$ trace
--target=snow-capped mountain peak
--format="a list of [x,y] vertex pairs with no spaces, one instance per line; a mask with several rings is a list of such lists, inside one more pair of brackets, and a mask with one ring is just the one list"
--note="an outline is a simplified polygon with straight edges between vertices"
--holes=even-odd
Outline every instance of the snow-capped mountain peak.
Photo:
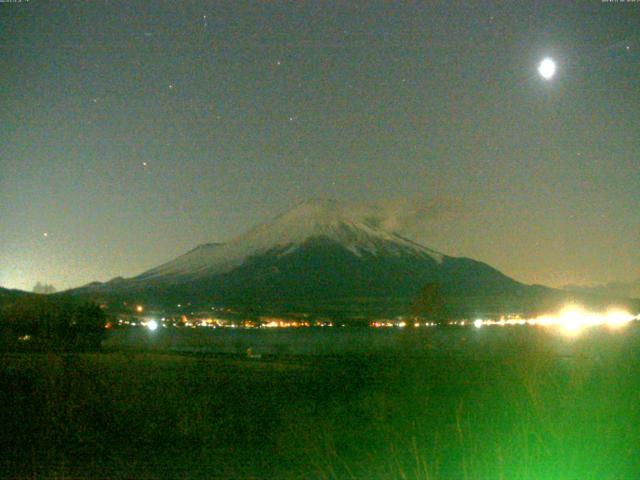
[[225,244],[205,244],[171,261],[140,275],[137,279],[144,280],[156,277],[199,277],[207,275],[224,273],[243,264],[247,258],[276,251],[278,255],[286,255],[294,252],[311,239],[324,239],[339,245],[358,257],[364,254],[394,256],[407,255],[428,256],[439,262],[443,260],[443,255],[404,238],[394,233],[377,228],[375,219],[377,213],[370,208],[326,199],[306,201],[268,222],[259,225]]

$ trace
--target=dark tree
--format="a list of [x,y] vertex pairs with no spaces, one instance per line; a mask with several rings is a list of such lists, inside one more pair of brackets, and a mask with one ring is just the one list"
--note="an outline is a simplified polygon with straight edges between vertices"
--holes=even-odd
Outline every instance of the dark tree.
[[104,312],[98,305],[91,303],[81,304],[64,300],[30,296],[18,299],[10,304],[3,305],[0,311],[0,330],[4,345],[16,344],[26,347],[49,350],[98,349],[105,335],[106,316]]
[[438,283],[426,283],[423,287],[412,305],[411,313],[413,317],[419,319],[421,318],[438,323],[443,323],[446,319],[446,305]]
[[87,303],[77,307],[72,312],[70,322],[71,338],[76,348],[80,348],[99,349],[101,343],[105,336],[106,332],[105,326],[107,321],[104,311],[95,303]]

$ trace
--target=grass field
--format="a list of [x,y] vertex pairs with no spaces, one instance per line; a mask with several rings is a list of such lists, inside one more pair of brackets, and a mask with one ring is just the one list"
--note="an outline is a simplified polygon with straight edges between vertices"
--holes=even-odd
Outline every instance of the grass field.
[[[232,356],[188,356],[139,351],[114,351],[96,354],[2,354],[0,366],[1,470],[4,478],[124,478],[405,479],[640,479],[640,331],[635,325],[624,332],[594,332],[575,339],[559,339],[548,333],[520,330],[481,344],[470,341],[467,349],[424,350],[422,355],[389,354],[334,356],[283,356],[253,360]],[[455,343],[465,345],[466,335],[457,335]],[[492,335],[489,329],[481,333],[469,331],[469,335]]]

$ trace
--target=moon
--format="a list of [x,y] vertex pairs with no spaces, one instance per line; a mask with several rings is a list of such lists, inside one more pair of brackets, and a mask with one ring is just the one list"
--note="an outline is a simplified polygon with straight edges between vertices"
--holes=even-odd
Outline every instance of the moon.
[[538,72],[542,77],[542,78],[546,80],[550,80],[555,74],[556,70],[556,64],[554,60],[548,57],[547,57],[542,60],[538,66]]

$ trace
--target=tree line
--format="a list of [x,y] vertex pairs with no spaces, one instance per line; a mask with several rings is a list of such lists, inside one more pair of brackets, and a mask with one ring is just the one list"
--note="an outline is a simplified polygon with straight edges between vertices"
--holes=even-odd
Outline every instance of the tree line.
[[29,296],[18,298],[11,302],[0,305],[0,347],[7,349],[16,348],[34,350],[98,350],[106,332],[107,317],[104,311],[95,303],[81,302],[65,299],[40,296]]

